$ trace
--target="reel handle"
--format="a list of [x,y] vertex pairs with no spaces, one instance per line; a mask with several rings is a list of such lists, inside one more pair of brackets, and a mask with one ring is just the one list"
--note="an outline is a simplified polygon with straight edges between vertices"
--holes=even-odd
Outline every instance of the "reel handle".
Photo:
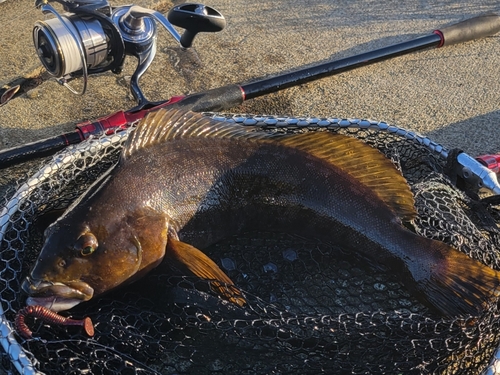
[[191,47],[193,40],[197,33],[202,32],[217,32],[222,30],[226,25],[226,21],[223,15],[214,8],[202,4],[190,3],[187,3],[173,7],[168,13],[167,17],[171,24],[186,29],[180,40],[181,46],[185,48]]

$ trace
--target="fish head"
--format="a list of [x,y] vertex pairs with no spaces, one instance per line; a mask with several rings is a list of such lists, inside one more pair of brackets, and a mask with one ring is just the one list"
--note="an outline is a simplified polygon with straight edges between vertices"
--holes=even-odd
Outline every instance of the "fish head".
[[84,215],[78,210],[64,216],[47,228],[45,232],[45,242],[30,274],[23,283],[22,288],[29,295],[27,305],[42,305],[54,311],[67,310],[80,303],[109,291],[125,283],[134,281],[162,261],[165,251],[168,231],[166,217],[144,210],[111,215],[106,212],[96,212]]

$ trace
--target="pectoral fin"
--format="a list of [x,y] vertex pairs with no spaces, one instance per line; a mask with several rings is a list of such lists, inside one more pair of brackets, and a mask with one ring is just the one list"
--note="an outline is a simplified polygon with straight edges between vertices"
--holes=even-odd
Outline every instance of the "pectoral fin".
[[168,261],[178,262],[183,268],[199,278],[211,280],[216,280],[210,282],[212,288],[218,292],[222,296],[228,300],[240,306],[246,304],[245,300],[230,278],[208,257],[201,251],[190,245],[174,239],[169,238],[166,251],[165,259]]

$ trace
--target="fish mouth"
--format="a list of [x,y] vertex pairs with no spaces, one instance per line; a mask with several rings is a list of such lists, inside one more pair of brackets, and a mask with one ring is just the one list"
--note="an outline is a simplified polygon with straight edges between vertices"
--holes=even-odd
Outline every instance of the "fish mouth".
[[90,300],[94,294],[94,290],[87,283],[80,281],[73,281],[64,283],[58,282],[54,282],[43,280],[38,280],[27,277],[22,284],[22,288],[29,296],[26,301],[27,305],[40,305],[56,312],[67,310],[82,302]]

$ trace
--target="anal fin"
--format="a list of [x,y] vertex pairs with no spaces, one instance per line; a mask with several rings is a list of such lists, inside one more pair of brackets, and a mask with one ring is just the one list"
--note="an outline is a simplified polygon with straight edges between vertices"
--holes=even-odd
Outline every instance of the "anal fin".
[[239,306],[243,306],[247,303],[239,290],[234,285],[230,278],[219,268],[215,262],[198,249],[186,243],[170,238],[169,239],[167,245],[165,258],[167,262],[171,261],[179,263],[183,269],[202,279],[210,280],[210,284],[213,289],[219,293],[222,297]]

